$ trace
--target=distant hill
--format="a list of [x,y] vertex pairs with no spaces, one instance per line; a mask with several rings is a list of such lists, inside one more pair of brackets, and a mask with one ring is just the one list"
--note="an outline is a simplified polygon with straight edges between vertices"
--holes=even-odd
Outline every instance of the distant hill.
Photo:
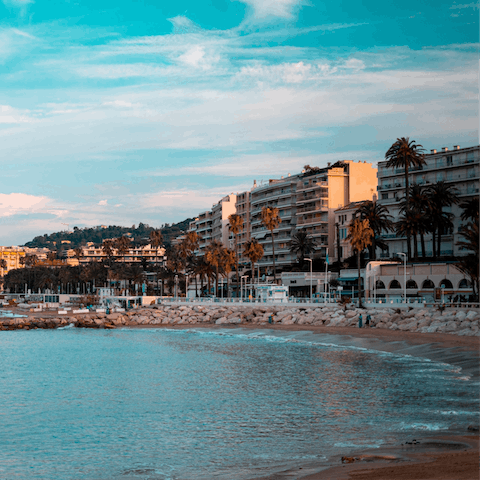
[[[111,239],[127,235],[136,243],[140,243],[148,240],[150,232],[155,229],[147,224],[140,223],[137,227],[107,226],[99,226],[88,228],[80,228],[74,227],[72,232],[63,231],[35,237],[32,241],[26,243],[25,246],[34,248],[43,247],[60,250],[67,248],[74,248],[82,246],[90,242],[99,245],[106,239]],[[173,238],[177,237],[186,231],[189,224],[193,219],[188,218],[178,223],[170,225],[168,224],[163,225],[160,229],[163,235],[165,245],[169,246]]]

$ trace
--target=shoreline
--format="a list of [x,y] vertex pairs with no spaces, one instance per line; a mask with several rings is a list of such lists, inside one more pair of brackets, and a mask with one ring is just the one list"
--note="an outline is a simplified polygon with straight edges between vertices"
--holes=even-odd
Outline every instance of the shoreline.
[[[300,465],[284,471],[256,478],[256,480],[402,480],[469,480],[478,478],[478,423],[475,423],[477,430],[469,433],[466,425],[446,437],[445,432],[416,438],[422,442],[416,447],[401,445],[387,446],[382,448],[361,450],[345,448],[342,452],[325,461]],[[318,337],[320,343],[333,343],[340,346],[344,345],[429,359],[437,362],[450,364],[461,368],[462,373],[469,375],[471,380],[479,381],[480,349],[480,338],[476,336],[462,336],[445,333],[425,333],[369,327],[360,329],[353,326],[335,326],[304,324],[271,324],[264,322],[260,323],[216,324],[211,323],[155,324],[117,324],[116,328],[138,329],[197,330],[205,328],[213,330],[254,331],[285,333],[304,332]],[[362,457],[366,460],[347,464],[341,464],[341,456],[348,457]],[[32,315],[29,311],[28,317],[56,317],[54,313],[49,315],[44,312]],[[452,444],[467,444],[460,449],[447,448],[442,441]],[[64,320],[70,320],[71,316],[66,316]],[[403,441],[412,441],[410,437]],[[425,444],[431,445],[426,449]]]
[[[406,445],[388,446],[376,449],[346,449],[341,453],[329,459],[328,464],[306,465],[279,472],[268,476],[256,477],[255,480],[417,480],[478,480],[479,440],[478,430],[470,432],[465,424],[465,432],[445,436],[445,433],[417,437],[418,445]],[[479,380],[480,342],[479,337],[462,337],[441,333],[421,333],[375,329],[369,328],[358,329],[346,327],[324,327],[308,325],[240,325],[137,325],[124,327],[130,329],[192,329],[205,328],[214,329],[279,331],[292,332],[310,332],[314,334],[330,336],[351,345],[363,341],[362,345],[374,350],[408,354],[458,366],[474,380]],[[342,465],[341,456],[350,458],[355,457],[365,459]]]

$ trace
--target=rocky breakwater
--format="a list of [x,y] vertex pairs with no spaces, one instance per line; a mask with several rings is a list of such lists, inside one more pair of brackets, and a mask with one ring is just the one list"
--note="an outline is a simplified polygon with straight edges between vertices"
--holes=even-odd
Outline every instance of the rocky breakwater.
[[364,326],[369,315],[370,317],[370,328],[397,330],[424,333],[446,333],[464,336],[479,336],[479,328],[480,310],[450,310],[442,312],[435,309],[428,309],[403,311],[392,309],[354,309],[344,310],[334,305],[314,308],[300,307],[295,308],[269,305],[184,305],[180,306],[168,305],[158,305],[121,314],[111,321],[116,325],[173,325],[197,325],[201,324],[222,325],[238,325],[247,324],[266,325],[270,324],[283,325],[294,325],[334,327],[358,327],[359,318],[362,314]]
[[442,312],[436,309],[413,309],[406,311],[391,309],[359,309],[355,308],[346,310],[335,305],[315,308],[307,307],[287,307],[279,305],[228,305],[210,304],[208,305],[156,305],[133,310],[123,313],[95,313],[65,317],[47,317],[5,318],[0,321],[0,330],[7,330],[45,328],[55,328],[71,325],[80,328],[113,328],[125,326],[139,326],[234,325],[291,325],[323,327],[345,327],[358,328],[359,316],[362,315],[364,327],[369,315],[370,319],[369,328],[387,329],[423,333],[444,333],[462,336],[480,336],[479,327],[480,309],[460,310],[450,309]]

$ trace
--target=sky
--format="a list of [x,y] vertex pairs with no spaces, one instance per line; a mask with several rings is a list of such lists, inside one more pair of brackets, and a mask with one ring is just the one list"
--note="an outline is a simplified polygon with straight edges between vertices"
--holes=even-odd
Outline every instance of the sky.
[[128,0],[0,0],[0,150],[1,154],[0,245],[21,245],[40,234],[104,224],[128,226],[142,222],[155,227],[180,221],[211,208],[224,195],[250,190],[253,183],[300,172],[305,164],[322,167],[338,160],[380,161],[397,137],[409,136],[426,149],[478,145],[478,86],[479,18],[478,3],[421,0],[397,2],[370,0],[338,0],[332,3],[313,0]]

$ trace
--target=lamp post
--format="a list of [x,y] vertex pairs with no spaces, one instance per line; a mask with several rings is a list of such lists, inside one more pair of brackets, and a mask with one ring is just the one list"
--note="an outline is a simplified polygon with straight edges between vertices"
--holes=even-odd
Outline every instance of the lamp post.
[[407,255],[405,253],[399,252],[398,255],[402,255],[404,259],[404,300],[405,304],[407,303],[406,290],[406,259]]
[[175,293],[174,298],[175,296],[175,301],[177,301],[178,297],[177,298],[178,290],[178,275],[175,275]]
[[312,286],[312,271],[313,263],[312,259],[304,258],[304,261],[309,261],[310,263],[310,300],[312,303],[312,291],[313,293]]
[[[246,290],[247,292],[246,284],[246,280],[248,277],[247,275],[243,275],[242,277],[241,275],[241,286],[243,282],[243,279],[245,279],[245,298],[246,296]],[[241,296],[243,302],[243,288],[241,288]]]
[[327,293],[328,269],[329,260],[328,255],[328,248],[326,248],[326,252],[325,267],[325,289],[324,287],[325,293],[325,303],[326,305]]
[[376,304],[376,275],[374,275],[374,304]]
[[188,280],[189,276],[187,273],[185,276],[185,296],[187,302],[188,299]]

